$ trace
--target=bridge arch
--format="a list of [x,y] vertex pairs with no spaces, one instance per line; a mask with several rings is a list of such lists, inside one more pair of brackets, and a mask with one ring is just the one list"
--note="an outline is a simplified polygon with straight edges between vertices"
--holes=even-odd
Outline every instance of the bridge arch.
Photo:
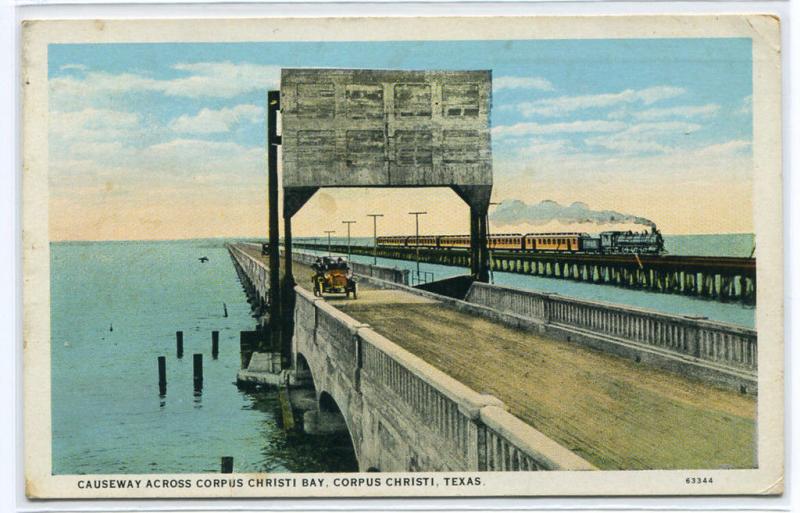
[[310,372],[310,367],[306,358],[302,353],[297,353],[296,360],[296,370],[299,372]]
[[295,378],[298,382],[298,384],[305,385],[310,385],[312,389],[316,392],[317,389],[313,373],[307,359],[304,354],[297,352],[295,360]]
[[347,412],[340,407],[341,402],[336,399],[336,384],[326,381],[326,374],[324,368],[318,368],[323,362],[313,358],[316,354],[312,351],[307,355],[298,350],[295,354],[296,375],[314,390],[317,402],[317,409],[321,414],[333,415],[341,420],[347,432],[348,439],[356,461],[360,463],[360,447],[358,443],[358,433],[354,431],[354,421]]
[[343,417],[344,417],[339,407],[336,402],[331,395],[327,392],[324,391],[319,394],[319,398],[318,402],[320,411],[331,413],[337,413]]
[[337,418],[342,421],[346,429],[351,446],[357,462],[360,462],[359,453],[359,447],[354,436],[353,430],[351,426],[352,420],[348,416],[343,413],[335,399],[328,391],[319,391],[318,408],[321,413],[333,415]]

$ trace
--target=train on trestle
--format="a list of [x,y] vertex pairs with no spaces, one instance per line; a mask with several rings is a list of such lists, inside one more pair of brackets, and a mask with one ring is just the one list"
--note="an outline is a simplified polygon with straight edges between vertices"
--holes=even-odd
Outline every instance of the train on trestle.
[[[642,232],[630,231],[603,231],[595,237],[586,233],[568,232],[492,234],[488,238],[488,248],[492,250],[555,253],[607,254],[616,255],[622,254],[659,255],[665,253],[663,237],[655,226]],[[468,249],[470,245],[470,235],[426,235],[417,237],[412,236],[380,236],[376,241],[379,246],[417,247],[435,249]]]

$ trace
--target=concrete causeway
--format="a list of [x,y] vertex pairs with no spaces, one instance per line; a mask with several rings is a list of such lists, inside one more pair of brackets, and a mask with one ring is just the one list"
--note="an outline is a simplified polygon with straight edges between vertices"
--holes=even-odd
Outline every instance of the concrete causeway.
[[[362,280],[357,301],[329,295],[324,302],[349,316],[478,393],[493,395],[504,403],[510,413],[556,442],[600,469],[650,469],[751,468],[755,465],[756,398],[626,358],[593,349],[577,343],[557,340],[535,331],[512,328],[495,320],[469,314],[441,301],[403,289],[385,289]],[[306,265],[294,262],[294,275],[299,286],[310,290],[312,272]],[[239,249],[266,265],[266,260],[255,247],[241,245]]]

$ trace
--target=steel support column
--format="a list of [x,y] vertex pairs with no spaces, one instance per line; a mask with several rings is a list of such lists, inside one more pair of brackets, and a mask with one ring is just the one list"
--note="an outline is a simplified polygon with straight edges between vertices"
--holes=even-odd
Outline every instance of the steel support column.
[[268,213],[269,243],[269,266],[270,270],[269,307],[270,346],[261,350],[273,350],[281,346],[281,317],[279,255],[279,244],[278,183],[278,147],[280,140],[277,134],[277,114],[280,108],[280,91],[269,91],[267,97],[267,126],[268,130],[267,145],[268,162],[267,166],[268,178]]
[[478,281],[488,283],[489,279],[489,259],[487,229],[487,216],[486,209],[479,209],[474,207],[470,207],[471,265],[471,276]]
[[291,216],[284,215],[284,274],[281,295],[281,305],[282,309],[281,324],[281,366],[284,370],[292,367],[292,345],[295,298],[292,257],[292,243]]

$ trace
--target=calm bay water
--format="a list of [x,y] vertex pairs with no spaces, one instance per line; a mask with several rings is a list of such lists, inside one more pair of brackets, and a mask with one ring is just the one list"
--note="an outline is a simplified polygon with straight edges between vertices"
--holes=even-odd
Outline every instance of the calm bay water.
[[[494,272],[492,278],[495,284],[536,291],[561,294],[567,296],[645,308],[669,314],[703,316],[713,320],[751,327],[755,327],[755,311],[754,307],[733,303],[723,303],[685,296],[646,292],[605,285],[596,285],[574,281],[504,272]],[[665,247],[670,255],[723,256],[749,257],[752,251],[754,242],[753,234],[724,234],[720,235],[665,235]],[[424,263],[420,263],[420,273],[431,272],[435,280],[465,274],[464,268]],[[416,263],[412,261],[382,258],[378,257],[378,265],[407,269],[414,273],[416,269]],[[352,255],[353,262],[372,263],[373,257],[361,255]],[[351,244],[372,245],[372,238],[351,239]],[[331,242],[346,244],[346,239],[338,238]],[[328,242],[322,238],[318,238],[318,243]],[[317,252],[308,251],[317,254],[328,254],[323,251]]]
[[[255,322],[230,259],[221,241],[53,243],[51,247],[51,318],[53,474],[124,473],[178,473],[219,472],[220,456],[233,456],[235,471],[286,472],[354,470],[351,449],[339,438],[312,437],[299,434],[286,435],[280,426],[279,406],[275,392],[244,392],[237,389],[234,378],[239,367],[239,331],[254,329]],[[200,395],[193,394],[192,353],[203,353],[205,385]],[[158,396],[157,356],[167,356],[167,394],[163,399]],[[220,330],[220,352],[218,361],[211,358],[211,330]],[[184,358],[177,360],[175,348],[176,330],[184,330]],[[208,255],[209,263],[201,264],[197,258]],[[223,317],[223,303],[227,304],[229,316]]]
[[[243,392],[234,383],[239,364],[239,331],[253,329],[255,321],[222,240],[196,241],[57,243],[51,244],[51,271],[52,449],[54,474],[219,472],[220,456],[233,456],[235,471],[263,472],[350,471],[355,464],[349,442],[341,437],[312,437],[300,434],[287,435],[280,426],[279,406],[275,392]],[[493,280],[498,284],[649,308],[669,313],[703,315],[712,319],[753,327],[755,309],[737,305],[553,279],[496,272]],[[665,236],[670,254],[748,256],[752,250],[753,235]],[[193,394],[192,353],[204,353],[204,387],[201,395]],[[159,355],[166,355],[168,388],[164,399],[158,396],[156,360]],[[437,279],[465,273],[463,268],[421,264],[421,270],[432,272]],[[415,270],[415,262],[378,258],[378,264]],[[220,356],[211,359],[211,330],[220,330]],[[176,359],[175,333],[184,330],[184,359]],[[371,262],[371,257],[353,255],[354,261]],[[362,238],[352,241],[369,245],[372,239]],[[199,256],[209,256],[209,263],[200,264]],[[223,317],[223,303],[227,303],[228,317]]]

